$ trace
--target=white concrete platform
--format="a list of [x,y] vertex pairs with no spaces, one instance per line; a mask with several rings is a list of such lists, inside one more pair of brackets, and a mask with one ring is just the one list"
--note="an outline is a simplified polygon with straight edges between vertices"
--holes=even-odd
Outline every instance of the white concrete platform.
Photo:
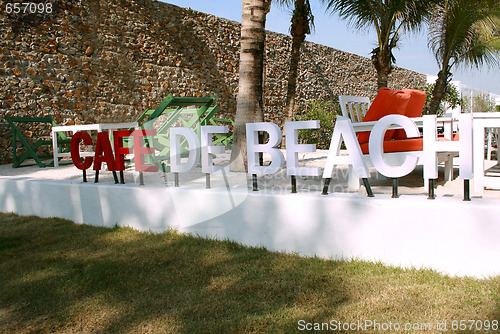
[[486,191],[480,196],[474,195],[471,202],[462,201],[462,180],[456,180],[437,187],[437,200],[428,200],[423,186],[418,185],[419,176],[409,176],[408,182],[401,180],[400,199],[390,199],[390,181],[371,180],[376,198],[367,198],[363,188],[358,192],[347,192],[346,178],[341,175],[332,181],[330,188],[331,194],[327,196],[320,195],[322,184],[319,178],[297,179],[299,194],[290,194],[289,181],[283,173],[270,177],[259,179],[260,192],[252,192],[247,175],[234,173],[214,175],[211,179],[212,189],[205,189],[205,177],[199,170],[181,176],[181,188],[174,187],[172,174],[167,175],[167,186],[163,173],[146,174],[144,187],[134,183],[134,173],[127,171],[125,185],[114,185],[110,172],[101,172],[100,183],[93,184],[93,173],[89,173],[88,183],[82,183],[80,171],[72,166],[42,169],[29,167],[15,169],[0,165],[0,211],[45,217],[62,217],[74,222],[102,226],[130,226],[137,229],[158,232],[173,228],[186,233],[232,240],[248,245],[265,247],[271,250],[296,253],[306,256],[318,256],[326,258],[355,258],[382,262],[386,264],[408,267],[431,268],[446,274],[464,276],[486,277],[500,274],[500,199],[498,192]]

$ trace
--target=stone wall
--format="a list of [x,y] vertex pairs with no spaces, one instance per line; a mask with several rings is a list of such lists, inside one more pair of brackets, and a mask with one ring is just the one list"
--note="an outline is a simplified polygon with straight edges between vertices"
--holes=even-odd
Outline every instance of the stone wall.
[[[7,1],[0,0],[0,88],[0,115],[33,116],[49,115],[60,125],[85,123],[133,121],[147,108],[154,108],[170,93],[176,96],[216,96],[221,116],[234,118],[238,81],[239,23],[210,15],[151,0],[112,0],[108,1],[52,0],[53,13],[41,15],[8,15],[5,10]],[[374,96],[376,92],[375,72],[368,59],[306,41],[303,51],[298,82],[298,110],[304,110],[310,100],[336,100],[339,94],[364,95]],[[291,39],[285,35],[269,32],[267,39],[266,84],[266,120],[281,123],[286,92],[288,58]],[[397,68],[391,78],[391,88],[413,87],[425,84],[425,75]],[[12,160],[11,131],[2,116],[0,122],[0,163],[7,163]],[[33,129],[30,136],[39,137],[41,132]]]

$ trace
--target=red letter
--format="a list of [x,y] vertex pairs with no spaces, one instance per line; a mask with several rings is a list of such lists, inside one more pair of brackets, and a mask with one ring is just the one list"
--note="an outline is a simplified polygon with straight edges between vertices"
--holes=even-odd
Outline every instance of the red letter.
[[150,129],[146,130],[137,130],[133,132],[134,144],[135,163],[135,167],[136,171],[143,172],[158,172],[158,165],[146,165],[144,159],[144,154],[154,154],[155,152],[154,148],[150,147],[144,147],[144,136],[152,136],[156,135],[156,129]]
[[125,155],[133,152],[133,149],[123,146],[123,142],[122,138],[130,137],[132,134],[132,130],[123,130],[121,131],[114,131],[113,134],[114,140],[115,156],[115,160],[117,171],[121,171],[125,170],[124,157]]
[[102,162],[106,162],[108,166],[108,170],[112,171],[116,171],[114,156],[113,154],[111,145],[108,134],[105,132],[98,133],[95,151],[95,158],[93,170],[100,170]]
[[86,157],[82,163],[82,159],[81,161],[79,146],[80,146],[80,140],[83,140],[84,144],[88,146],[89,145],[94,145],[90,136],[87,132],[78,132],[73,135],[70,144],[71,157],[74,164],[78,169],[83,170],[88,169],[92,165],[93,159],[92,157]]

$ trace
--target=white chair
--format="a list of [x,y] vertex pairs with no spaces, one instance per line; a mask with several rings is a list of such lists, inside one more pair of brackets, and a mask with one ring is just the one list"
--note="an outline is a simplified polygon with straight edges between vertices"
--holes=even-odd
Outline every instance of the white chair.
[[349,118],[353,123],[362,121],[366,113],[370,106],[370,101],[369,97],[360,96],[356,96],[340,95],[339,97],[339,101],[342,113],[342,116]]
[[498,142],[498,128],[487,128],[485,131],[487,132],[486,155],[486,160],[492,160],[492,152],[495,151],[495,157],[497,161],[498,159],[498,150],[497,146]]
[[[339,95],[339,103],[341,108],[342,116],[350,119],[352,123],[358,123],[362,121],[371,104],[369,97],[361,96]],[[359,179],[355,176],[351,166],[350,165],[348,176],[348,189],[359,189],[360,185]],[[386,178],[381,174],[377,172],[377,179],[382,180]]]

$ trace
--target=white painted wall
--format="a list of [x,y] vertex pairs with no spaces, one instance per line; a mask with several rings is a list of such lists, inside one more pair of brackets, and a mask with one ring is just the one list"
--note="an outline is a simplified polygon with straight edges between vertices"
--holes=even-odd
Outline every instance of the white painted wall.
[[[466,85],[459,81],[451,81],[450,84],[454,85],[460,93],[462,97],[467,97],[471,98],[480,94],[489,94],[491,99],[495,100],[496,105],[500,105],[500,96],[496,94]],[[451,117],[457,117],[462,111],[462,109],[459,105],[458,107],[447,111],[445,116]],[[427,84],[432,84],[436,82],[438,76],[431,75],[427,75]],[[470,110],[466,110],[468,111],[463,112],[470,112]]]
[[403,196],[398,199],[390,199],[388,194],[370,198],[353,194],[334,194],[327,196],[304,194],[269,195],[241,190],[187,188],[174,188],[157,185],[144,186],[69,183],[64,181],[29,180],[18,177],[0,177],[0,211],[45,217],[61,217],[75,222],[101,226],[130,226],[137,229],[158,232],[175,227],[181,232],[232,240],[248,245],[265,247],[271,250],[297,253],[308,256],[317,255],[326,258],[357,258],[410,267],[428,267],[451,275],[468,275],[480,277],[500,274],[500,221],[498,217],[498,200],[475,199],[471,202],[464,202],[456,198],[439,198],[431,202],[424,196]]

